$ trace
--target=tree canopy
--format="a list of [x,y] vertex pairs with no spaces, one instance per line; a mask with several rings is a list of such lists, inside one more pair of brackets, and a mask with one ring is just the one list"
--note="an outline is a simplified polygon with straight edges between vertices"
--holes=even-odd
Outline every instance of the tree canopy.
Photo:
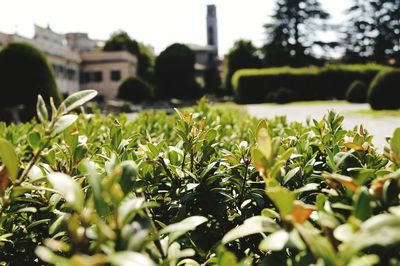
[[154,83],[154,55],[150,48],[143,44],[131,38],[125,31],[119,31],[112,34],[109,40],[107,40],[103,49],[105,51],[127,51],[136,56],[138,61],[137,75],[146,81],[150,83]]
[[155,78],[159,96],[163,98],[171,98],[190,99],[197,98],[200,93],[200,89],[195,80],[195,71],[194,67],[195,63],[195,56],[193,51],[184,44],[175,43],[166,48],[156,59],[155,68]]
[[265,61],[268,66],[281,66],[285,65],[298,66],[303,66],[317,63],[312,50],[316,46],[330,45],[316,39],[316,32],[322,30],[325,25],[324,21],[330,16],[322,8],[318,0],[277,0],[275,12],[272,18],[272,22],[264,26],[267,33],[267,42],[264,47]]
[[228,92],[232,93],[232,87],[231,80],[233,75],[237,70],[247,68],[258,68],[262,66],[262,61],[259,55],[259,50],[255,47],[251,41],[247,40],[238,40],[230,50],[227,56],[228,61],[227,66],[227,71],[225,85]]

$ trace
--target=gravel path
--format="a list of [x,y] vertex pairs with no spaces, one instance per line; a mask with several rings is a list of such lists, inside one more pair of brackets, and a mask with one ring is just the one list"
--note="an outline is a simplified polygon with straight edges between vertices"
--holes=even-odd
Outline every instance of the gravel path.
[[396,117],[384,116],[378,117],[348,113],[349,112],[370,108],[368,104],[354,104],[340,103],[338,104],[330,103],[328,104],[299,104],[277,105],[255,104],[247,105],[247,110],[250,115],[260,118],[273,118],[271,117],[286,115],[290,121],[296,121],[305,122],[306,118],[309,117],[317,119],[321,119],[330,109],[345,115],[344,126],[345,128],[350,129],[356,125],[363,124],[364,126],[374,137],[373,143],[381,150],[385,142],[385,136],[391,136],[396,128],[400,126],[400,118]]

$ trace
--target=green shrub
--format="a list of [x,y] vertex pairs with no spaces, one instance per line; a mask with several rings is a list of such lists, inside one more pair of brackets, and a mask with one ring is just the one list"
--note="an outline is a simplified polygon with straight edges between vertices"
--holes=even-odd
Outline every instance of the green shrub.
[[279,88],[274,94],[274,99],[273,97],[274,102],[282,104],[292,102],[295,98],[294,92],[292,90],[285,88]]
[[21,115],[23,120],[31,119],[34,115],[34,109],[38,94],[41,94],[47,103],[49,97],[53,97],[56,104],[60,103],[61,96],[57,87],[53,73],[43,53],[31,45],[24,43],[12,43],[3,48],[0,53],[0,109],[6,107],[11,107],[24,104],[25,108]]
[[356,80],[350,85],[346,93],[346,98],[348,102],[357,103],[365,103],[366,101],[367,95],[367,91],[368,89],[365,83],[359,80]]
[[351,130],[343,129],[343,116],[330,112],[322,119],[307,124],[288,121],[283,117],[259,121],[238,110],[208,106],[204,100],[189,110],[171,115],[161,112],[141,112],[134,121],[127,119],[126,115],[106,116],[99,113],[88,116],[70,112],[96,96],[96,91],[82,91],[65,100],[62,108],[49,114],[41,98],[38,105],[38,122],[7,126],[0,122],[0,265],[234,265],[399,265],[400,237],[400,206],[398,174],[400,170],[400,128],[396,130],[383,154],[371,143],[372,137],[361,126]]
[[195,79],[195,71],[194,67],[195,63],[195,57],[194,53],[190,48],[183,44],[175,43],[168,47],[156,58],[155,67],[155,79],[157,87],[157,96],[163,98],[194,99],[200,97],[201,90]]
[[400,109],[400,70],[389,70],[387,71],[382,71],[373,81],[368,91],[368,101],[373,109],[377,110],[384,109]]
[[262,102],[269,93],[277,91],[280,87],[285,87],[295,92],[296,96],[296,100],[315,100],[338,99],[345,99],[345,94],[347,89],[353,81],[358,80],[362,81],[368,85],[374,77],[379,71],[391,68],[377,65],[333,65],[320,68],[292,68],[288,67],[257,69],[245,69],[237,71],[234,75],[232,80],[236,102],[247,103]]
[[153,92],[151,86],[139,77],[135,76],[134,76],[126,78],[123,83],[120,86],[118,92],[117,98],[124,100],[125,100],[136,103],[141,102],[152,99],[153,95]]

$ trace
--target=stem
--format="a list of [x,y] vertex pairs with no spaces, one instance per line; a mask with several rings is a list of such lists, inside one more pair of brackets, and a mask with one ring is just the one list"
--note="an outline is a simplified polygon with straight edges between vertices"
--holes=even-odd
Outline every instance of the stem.
[[245,162],[245,169],[244,176],[242,180],[241,189],[239,195],[239,203],[241,203],[243,199],[246,183],[248,175],[248,170],[250,162],[250,160],[246,159]]
[[186,155],[186,151],[184,151],[183,159],[181,167],[182,172],[183,171],[185,166]]
[[146,207],[145,210],[145,215],[148,220],[149,220],[151,231],[155,239],[154,238],[154,243],[157,249],[160,253],[163,260],[166,258],[166,255],[163,250],[162,247],[160,240],[158,231],[153,220],[150,215],[149,211]]

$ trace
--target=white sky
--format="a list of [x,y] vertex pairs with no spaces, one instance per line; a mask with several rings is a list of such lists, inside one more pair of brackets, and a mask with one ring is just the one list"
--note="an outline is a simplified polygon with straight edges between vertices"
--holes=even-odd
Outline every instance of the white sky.
[[[268,20],[273,11],[274,5],[274,0],[111,0],[0,0],[0,32],[17,33],[29,37],[33,37],[33,24],[44,26],[50,25],[53,30],[60,33],[73,32],[88,32],[91,38],[102,39],[107,39],[111,33],[119,29],[125,30],[136,40],[152,45],[158,53],[174,42],[206,44],[206,26],[205,21],[207,4],[216,4],[217,8],[220,55],[224,55],[238,38],[251,39],[257,45],[262,45],[265,37],[263,26]],[[323,7],[331,14],[333,23],[340,23],[343,18],[342,12],[347,5],[348,0],[321,0]],[[325,38],[335,38],[331,34]]]

